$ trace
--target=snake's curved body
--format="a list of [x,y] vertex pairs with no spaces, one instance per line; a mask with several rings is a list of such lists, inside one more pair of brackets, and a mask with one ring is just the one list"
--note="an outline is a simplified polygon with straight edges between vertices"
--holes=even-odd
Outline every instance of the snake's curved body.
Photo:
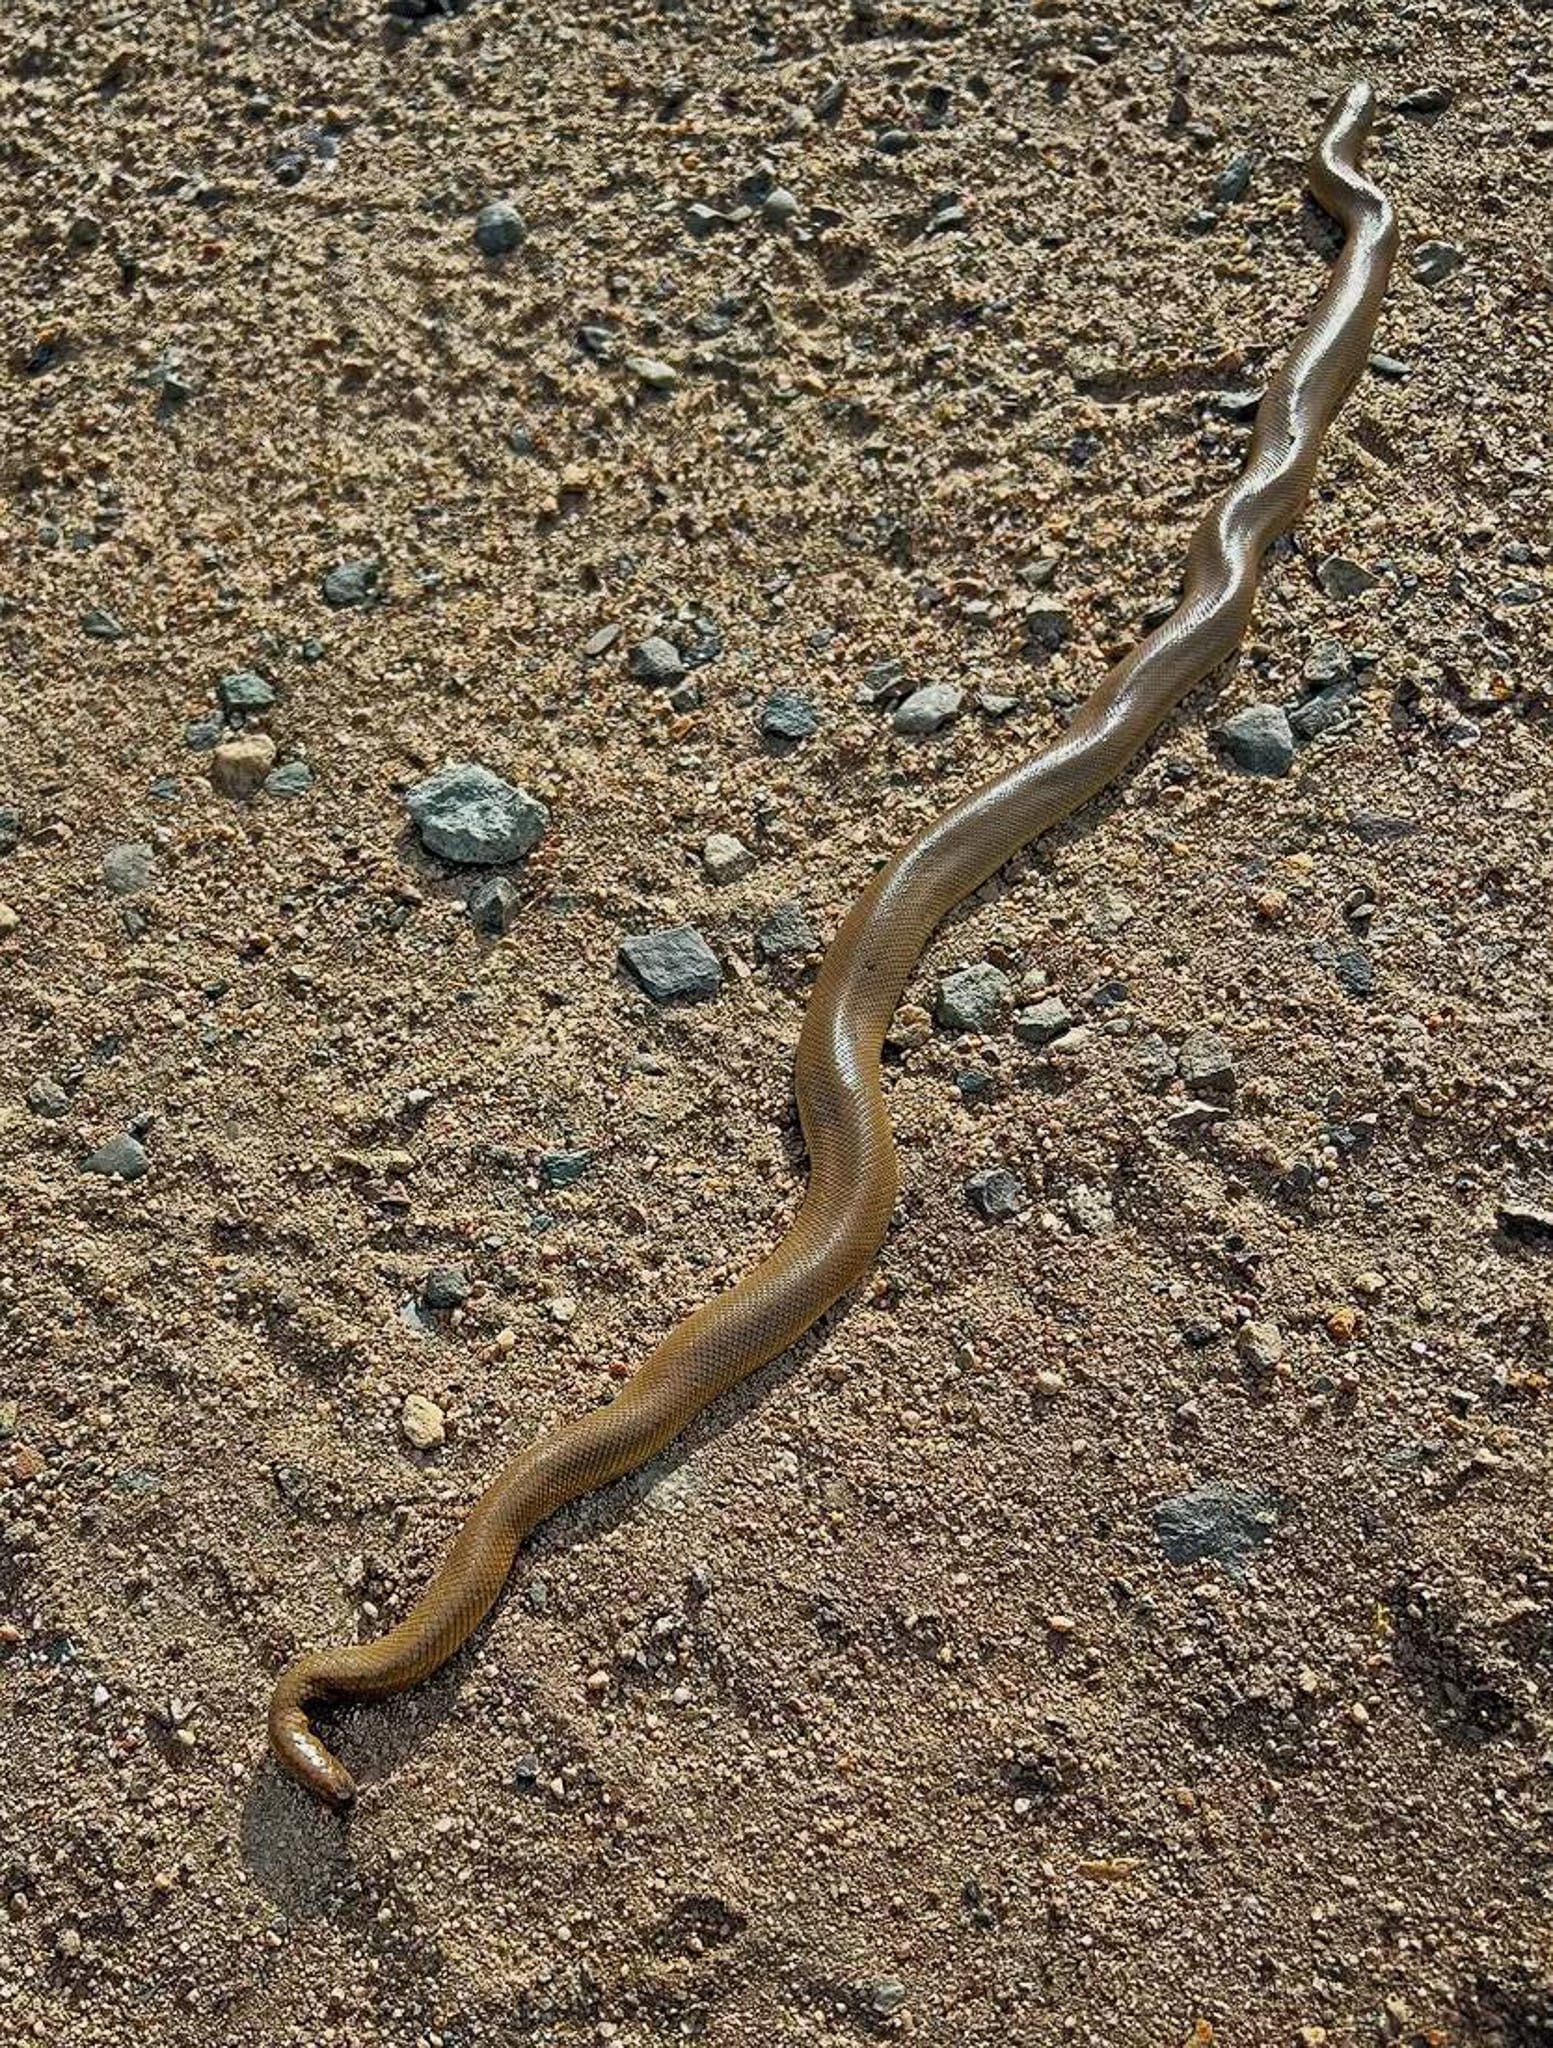
[[383,1639],[302,1656],[284,1672],[274,1691],[268,1725],[278,1760],[311,1791],[337,1806],[353,1796],[353,1780],[308,1725],[308,1705],[390,1695],[428,1676],[462,1645],[499,1596],[522,1538],[555,1509],[643,1464],[712,1400],[793,1343],[866,1270],[886,1234],[899,1180],[880,1076],[881,1045],[912,968],[939,920],[1018,851],[1112,781],[1183,697],[1237,647],[1249,619],[1263,550],[1294,521],[1307,496],[1323,435],[1365,363],[1397,240],[1390,203],[1357,167],[1374,108],[1369,87],[1356,84],[1333,108],[1307,168],[1312,193],[1345,230],[1345,242],[1312,319],[1262,398],[1243,474],[1206,514],[1189,548],[1181,604],[1103,679],[1059,739],[1035,757],[956,803],[879,871],[851,910],[826,955],[801,1029],[795,1084],[811,1164],[807,1193],[789,1232],[749,1273],[671,1330],[610,1404],[573,1420],[513,1458],[480,1498],[423,1598]]

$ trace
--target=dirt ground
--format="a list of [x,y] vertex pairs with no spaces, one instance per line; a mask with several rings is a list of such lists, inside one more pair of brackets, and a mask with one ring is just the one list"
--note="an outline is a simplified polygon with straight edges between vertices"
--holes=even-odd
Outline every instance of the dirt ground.
[[[507,5],[397,25],[370,4],[154,10],[20,0],[0,23],[4,331],[0,906],[0,2036],[73,2048],[112,2044],[1028,2043],[1113,2048],[1528,2048],[1553,2040],[1553,1523],[1548,1445],[1553,1093],[1548,1007],[1553,16],[1509,6],[854,4]],[[1335,239],[1300,187],[1323,105],[1362,73],[1384,106],[1369,158],[1404,227],[1372,366],[1330,440],[1307,516],[1269,562],[1251,640],[1114,791],[1009,869],[937,937],[909,994],[928,1010],[944,973],[985,962],[1072,1016],[1057,1045],[941,1027],[888,1060],[905,1191],[877,1275],[794,1354],[729,1397],[655,1466],[542,1528],[476,1644],[421,1691],[329,1724],[365,1789],[346,1822],[313,1807],[264,1757],[266,1695],[296,1649],[373,1636],[409,1604],[506,1452],[607,1395],[671,1322],[775,1241],[803,1185],[789,1068],[814,957],[764,957],[755,933],[792,900],[823,943],[878,860],[955,796],[1035,749],[1174,590],[1194,518],[1243,457],[1249,400],[1314,304]],[[445,760],[484,763],[549,806],[504,938],[474,928],[464,872],[415,843],[403,793]],[[211,782],[217,682],[254,672],[276,701],[247,720],[307,788],[237,797]],[[714,1000],[658,1006],[619,971],[623,938],[687,923],[722,962]],[[1286,776],[1243,773],[1218,728],[1248,704],[1295,705],[1340,678]],[[939,733],[904,737],[863,683],[882,661],[966,695]],[[632,674],[629,650],[662,633],[691,660],[677,691]],[[992,1166],[1018,1176],[1024,1206],[988,1222],[965,1183]],[[806,698],[816,730],[784,745],[759,730],[774,690]],[[483,255],[474,223],[492,201],[522,215],[518,247]],[[717,885],[701,861],[710,833],[738,835],[755,866]],[[328,604],[322,579],[352,561],[377,565],[367,604]],[[1212,1541],[1245,1509],[1227,1563],[1178,1540],[1193,1507]],[[461,1308],[416,1306],[430,1270],[468,1279]],[[441,1411],[441,1444],[406,1439],[407,1395]]]

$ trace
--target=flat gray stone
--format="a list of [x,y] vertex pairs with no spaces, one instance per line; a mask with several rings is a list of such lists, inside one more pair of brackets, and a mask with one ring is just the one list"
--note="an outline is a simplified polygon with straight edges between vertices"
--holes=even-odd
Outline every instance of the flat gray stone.
[[901,735],[923,735],[936,731],[959,714],[963,700],[963,693],[951,683],[932,683],[913,691],[895,710],[892,720],[893,729]]
[[277,767],[268,774],[262,786],[268,795],[284,798],[293,798],[306,793],[315,779],[312,768],[303,761],[293,760]]
[[621,942],[618,954],[623,965],[652,1000],[659,1003],[704,1001],[718,995],[722,984],[722,970],[715,954],[701,933],[691,926],[679,926],[630,937]]
[[149,1161],[141,1144],[129,1134],[121,1134],[107,1141],[92,1152],[82,1163],[81,1171],[131,1181],[143,1177],[149,1169]]
[[446,766],[408,791],[405,803],[426,850],[441,858],[465,865],[496,865],[521,859],[538,843],[549,821],[548,809],[535,798],[479,764],[462,763]]
[[115,895],[132,896],[149,888],[154,878],[155,864],[153,848],[146,842],[128,842],[111,847],[102,858],[102,874],[106,886]]
[[1029,1197],[1025,1181],[1010,1168],[999,1166],[985,1169],[970,1177],[964,1184],[965,1193],[972,1206],[986,1219],[993,1222],[1007,1220],[1019,1214],[1029,1206]]
[[1060,998],[1049,996],[1017,1012],[1014,1019],[1014,1035],[1023,1043],[1046,1046],[1069,1031],[1074,1021],[1073,1015]]
[[381,573],[378,563],[370,560],[356,560],[337,565],[326,574],[322,583],[322,593],[326,603],[333,608],[340,609],[365,605],[377,595]]
[[1258,704],[1250,706],[1226,720],[1220,730],[1223,743],[1232,760],[1246,773],[1279,778],[1287,774],[1294,760],[1294,741],[1287,714],[1280,705]]
[[1457,245],[1442,240],[1428,240],[1419,244],[1412,252],[1410,259],[1411,273],[1416,280],[1431,287],[1441,282],[1462,266],[1465,260],[1463,252]]
[[1330,555],[1318,564],[1315,573],[1319,586],[1328,597],[1341,600],[1357,598],[1376,586],[1378,578],[1361,564],[1341,555]]
[[702,853],[703,866],[709,879],[718,884],[731,883],[752,872],[757,863],[755,854],[736,837],[726,833],[712,833],[706,841]]
[[656,686],[669,686],[681,681],[685,673],[685,664],[678,648],[666,638],[654,635],[645,639],[632,648],[628,662],[630,673],[640,680]]
[[797,900],[790,899],[775,906],[755,932],[756,951],[763,960],[770,961],[786,956],[809,954],[817,950],[820,943]]
[[1279,1513],[1278,1497],[1267,1488],[1212,1481],[1159,1503],[1153,1514],[1155,1534],[1168,1561],[1181,1567],[1215,1561],[1236,1573],[1249,1557],[1269,1539],[1277,1524]]
[[488,936],[502,936],[510,927],[522,902],[521,892],[509,878],[502,876],[482,880],[470,894],[465,907],[476,930]]
[[941,980],[935,1006],[935,1019],[942,1028],[954,1031],[979,1032],[992,1028],[1005,1013],[1012,999],[1012,984],[1008,976],[990,963],[982,962],[952,972]]
[[1180,1048],[1177,1058],[1178,1072],[1188,1088],[1196,1092],[1226,1090],[1233,1086],[1235,1078],[1231,1053],[1223,1038],[1211,1029],[1199,1028],[1188,1033]]
[[251,671],[239,671],[226,674],[217,683],[217,696],[223,708],[227,713],[244,714],[265,711],[275,703],[275,691],[264,678]]
[[759,730],[767,737],[786,742],[795,742],[812,736],[818,731],[819,719],[812,703],[798,692],[777,691],[772,694],[762,708],[759,719]]

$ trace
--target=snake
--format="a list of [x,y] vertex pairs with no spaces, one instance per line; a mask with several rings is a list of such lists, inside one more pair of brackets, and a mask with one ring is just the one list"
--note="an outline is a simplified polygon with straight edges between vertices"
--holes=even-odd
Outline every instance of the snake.
[[729,1288],[697,1307],[663,1338],[606,1404],[568,1420],[511,1458],[477,1500],[425,1592],[393,1629],[376,1640],[303,1654],[280,1673],[267,1717],[272,1749],[281,1766],[327,1805],[343,1810],[356,1793],[353,1778],[313,1728],[308,1709],[393,1695],[427,1678],[464,1644],[500,1596],[523,1538],[557,1509],[645,1464],[718,1397],[786,1350],[860,1279],[883,1243],[897,1199],[900,1175],[880,1076],[884,1041],[918,959],[944,916],[1026,847],[1112,783],[1182,700],[1237,650],[1251,613],[1263,555],[1303,510],[1325,433],[1365,366],[1398,239],[1393,204],[1360,167],[1376,104],[1371,86],[1359,80],[1332,104],[1305,168],[1309,190],[1344,235],[1312,316],[1262,394],[1240,475],[1208,508],[1191,538],[1177,606],[1103,677],[1052,743],[945,809],[874,873],[825,952],[799,1032],[794,1085],[810,1169],[801,1205],[778,1243]]

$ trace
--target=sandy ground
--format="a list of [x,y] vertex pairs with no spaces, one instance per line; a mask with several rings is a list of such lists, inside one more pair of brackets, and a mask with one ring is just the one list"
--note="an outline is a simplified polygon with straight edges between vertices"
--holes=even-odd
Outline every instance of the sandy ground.
[[[1551,1206],[1549,426],[1553,69],[1546,9],[1232,4],[1087,13],[1046,5],[474,6],[409,30],[362,4],[145,11],[23,3],[0,25],[5,327],[0,828],[0,1692],[0,2034],[56,2044],[1078,2043],[1107,2048],[1527,2047],[1553,2040],[1553,1552],[1547,1385],[1553,1245],[1516,1208]],[[798,1352],[729,1398],[655,1467],[543,1528],[476,1645],[420,1693],[333,1724],[366,1790],[348,1823],[316,1810],[264,1760],[266,1693],[294,1649],[374,1634],[410,1602],[503,1453],[599,1399],[677,1316],[775,1240],[802,1187],[788,1075],[813,958],[761,959],[753,934],[794,898],[822,941],[879,858],[955,795],[1035,748],[1175,586],[1192,520],[1244,451],[1240,409],[1313,305],[1334,240],[1299,188],[1322,104],[1364,71],[1387,107],[1371,153],[1405,230],[1372,370],[1331,438],[1309,514],[1269,565],[1251,643],[1113,793],[1016,865],[937,938],[910,995],[985,961],[1074,1016],[1058,1047],[939,1028],[889,1065],[905,1192],[877,1276]],[[446,759],[486,763],[550,807],[504,939],[472,928],[462,874],[414,843],[403,792]],[[315,777],[303,795],[226,795],[194,737],[233,671],[274,689],[254,726]],[[1354,694],[1281,779],[1240,772],[1217,729],[1249,703],[1294,704],[1337,658]],[[618,971],[623,937],[691,923],[723,963],[715,1000],[656,1007]],[[1205,1486],[1260,1505],[1240,1564],[1170,1561],[1160,1507]],[[885,659],[966,693],[941,733],[903,738],[858,686]],[[628,650],[654,632],[705,655],[681,703],[629,673]],[[772,690],[806,696],[818,729],[784,752],[757,729]],[[1020,1176],[1026,1206],[988,1223],[964,1183],[994,1165]],[[381,565],[376,603],[332,609],[321,579],[354,559]],[[482,256],[474,217],[502,200],[525,221],[513,254]],[[757,854],[750,874],[713,885],[700,850],[720,830]],[[455,1313],[416,1311],[426,1272],[457,1266],[472,1290]],[[1189,1086],[1171,1063],[1210,1031],[1233,1071]],[[411,1393],[442,1410],[446,1441],[417,1451],[401,1421]],[[81,1168],[130,1133],[150,1168],[133,1181]],[[1329,595],[1315,571],[1335,554],[1368,572],[1359,595]],[[592,1155],[572,1186],[546,1185],[546,1153]]]

